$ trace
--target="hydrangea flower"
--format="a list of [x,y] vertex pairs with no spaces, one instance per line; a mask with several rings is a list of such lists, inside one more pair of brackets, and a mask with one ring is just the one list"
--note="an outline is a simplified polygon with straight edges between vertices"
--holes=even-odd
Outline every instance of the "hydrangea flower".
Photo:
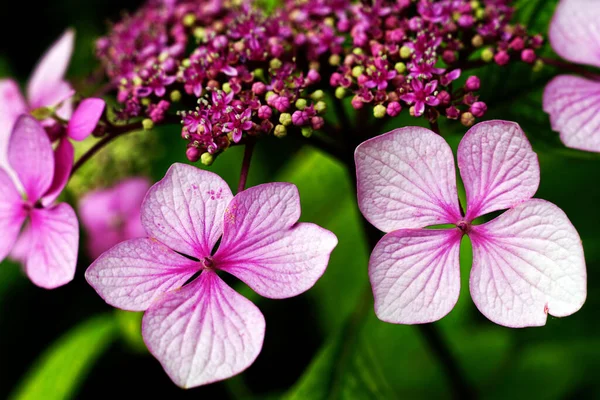
[[151,188],[142,204],[142,222],[148,237],[123,242],[102,255],[87,270],[86,279],[109,305],[132,311],[145,311],[142,324],[142,333],[149,350],[161,363],[172,380],[181,387],[193,387],[228,378],[246,369],[259,354],[263,342],[265,325],[264,317],[256,306],[229,287],[219,275],[226,272],[240,279],[262,296],[279,299],[297,295],[309,289],[324,272],[331,252],[338,242],[334,234],[313,224],[297,222],[300,215],[299,195],[295,186],[287,183],[269,183],[250,188],[233,196],[225,181],[215,174],[182,164],[174,164],[163,179]]
[[[401,128],[362,143],[356,150],[359,207],[366,219],[379,229],[387,233],[376,246],[370,258],[369,273],[375,299],[375,313],[385,322],[409,324],[434,322],[449,313],[457,301],[460,289],[459,252],[462,236],[469,235],[473,249],[473,264],[470,275],[470,293],[477,307],[486,317],[498,324],[510,327],[540,326],[545,324],[548,314],[560,317],[575,313],[583,304],[586,297],[586,269],[581,241],[577,232],[563,211],[550,202],[532,198],[538,188],[540,176],[538,160],[521,128],[515,122],[491,121],[477,124],[466,133],[458,148],[458,165],[467,196],[467,213],[462,213],[458,200],[454,161],[451,149],[442,137],[425,128],[415,127]],[[476,218],[500,210],[508,210],[487,223],[473,224]],[[428,229],[442,224],[453,224],[451,229]]]
[[[585,77],[573,75],[558,75],[546,87],[543,98],[543,108],[550,116],[551,123],[554,130],[560,132],[560,138],[567,147],[589,151],[600,152],[600,76],[593,76]],[[592,0],[562,0],[557,7],[549,31],[549,37],[552,47],[558,55],[570,62],[600,67],[600,39],[598,33],[600,29],[600,3]]]
[[141,223],[141,206],[145,195],[151,185],[147,178],[135,177],[124,180],[113,187],[88,193],[82,198],[79,204],[79,213],[82,223],[88,234],[87,245],[90,256],[95,259],[115,245],[126,240],[146,236]]
[[29,115],[22,115],[15,124],[8,146],[8,164],[15,172],[23,189],[23,195],[4,168],[0,168],[0,232],[0,261],[4,259],[12,249],[15,258],[23,261],[27,275],[38,286],[50,289],[66,284],[73,279],[77,260],[79,233],[77,218],[71,206],[65,203],[53,204],[67,182],[73,161],[72,147],[60,144],[55,153],[46,132],[37,120]]

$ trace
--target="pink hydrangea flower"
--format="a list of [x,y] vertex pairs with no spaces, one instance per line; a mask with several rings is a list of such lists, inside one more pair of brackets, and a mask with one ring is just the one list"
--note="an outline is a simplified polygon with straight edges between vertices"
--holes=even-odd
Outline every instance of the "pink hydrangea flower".
[[[8,147],[8,162],[20,181],[17,187],[5,169],[0,168],[0,230],[0,262],[12,251],[14,257],[23,262],[28,276],[38,286],[50,289],[66,284],[73,279],[77,260],[79,233],[77,219],[72,207],[65,203],[53,204],[67,182],[73,161],[72,147],[60,143],[55,153],[45,131],[36,119],[28,115],[23,115],[16,121]],[[18,190],[19,185],[23,189],[23,194]]]
[[132,311],[146,311],[142,322],[142,333],[149,350],[161,363],[172,380],[181,387],[193,387],[228,378],[244,370],[255,360],[262,346],[265,326],[264,317],[256,306],[230,288],[219,276],[223,272],[236,276],[261,295],[270,298],[285,298],[297,295],[309,289],[324,272],[331,252],[338,242],[334,234],[313,224],[297,222],[300,215],[299,195],[295,186],[287,183],[271,183],[250,188],[233,196],[225,181],[213,173],[182,164],[174,164],[163,179],[150,189],[142,206],[142,222],[148,237],[123,242],[102,255],[87,270],[86,279],[110,305]]
[[90,256],[95,259],[115,245],[126,240],[147,236],[141,224],[141,206],[145,195],[151,185],[147,178],[137,177],[124,180],[112,188],[94,191],[85,195],[79,203],[79,214],[83,225],[88,234],[87,245]]
[[[467,196],[467,212],[462,214],[458,199],[454,161],[451,149],[442,137],[425,128],[415,127],[402,128],[364,142],[356,150],[359,207],[364,216],[377,228],[387,233],[374,248],[369,264],[369,274],[375,298],[375,312],[381,320],[393,323],[412,324],[433,322],[447,315],[457,302],[460,288],[459,250],[462,237],[468,234],[473,248],[473,264],[470,275],[470,293],[477,307],[486,317],[498,324],[510,327],[540,326],[545,324],[548,314],[559,317],[570,315],[582,306],[586,297],[586,269],[581,241],[577,232],[563,211],[550,202],[532,198],[538,188],[540,176],[538,160],[521,128],[515,123],[503,121],[490,121],[477,124],[466,133],[458,148],[458,165]],[[500,210],[508,210],[487,223],[474,225],[475,218]],[[449,229],[425,229],[442,224],[455,225]]]
[[[546,87],[543,98],[543,108],[550,116],[552,128],[559,133],[562,141],[568,147],[589,151],[600,152],[600,76],[587,78],[574,75],[558,75]],[[600,42],[599,38],[600,24],[600,2],[589,0],[561,0],[556,9],[549,31],[549,37],[552,47],[558,55],[567,60],[576,63],[600,67]]]

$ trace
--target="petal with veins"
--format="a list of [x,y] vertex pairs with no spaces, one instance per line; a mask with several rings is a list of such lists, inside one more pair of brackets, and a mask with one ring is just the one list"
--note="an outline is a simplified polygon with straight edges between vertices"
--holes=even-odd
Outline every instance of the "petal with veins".
[[23,223],[25,221],[26,215],[23,202],[20,195],[9,176],[4,170],[0,169],[0,235],[0,262],[7,256],[14,246]]
[[42,201],[43,205],[49,205],[53,203],[63,190],[68,182],[71,173],[74,160],[74,149],[72,144],[66,138],[60,139],[60,141],[55,151],[55,165],[53,181],[49,189],[44,195]]
[[81,141],[90,135],[96,127],[101,117],[105,107],[105,103],[104,100],[97,98],[87,98],[80,103],[73,114],[67,125],[67,132],[70,138],[74,140]]

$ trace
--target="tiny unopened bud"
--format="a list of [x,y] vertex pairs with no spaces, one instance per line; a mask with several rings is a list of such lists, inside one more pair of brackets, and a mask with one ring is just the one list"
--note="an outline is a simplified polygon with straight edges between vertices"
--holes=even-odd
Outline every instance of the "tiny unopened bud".
[[276,94],[272,91],[270,91],[266,93],[265,98],[268,102],[271,97],[276,96]]
[[132,78],[132,82],[135,86],[139,86],[142,85],[143,81],[140,77],[136,75]]
[[206,152],[201,155],[200,160],[203,165],[209,166],[213,164],[214,160],[214,156],[208,152]]
[[541,59],[537,59],[534,64],[533,67],[533,71],[535,72],[539,72],[543,69],[545,65],[544,63]]
[[387,109],[386,108],[386,107],[380,104],[378,105],[376,105],[373,110],[373,114],[375,118],[381,118],[385,117]]
[[194,25],[196,21],[196,17],[194,14],[190,13],[187,13],[183,18],[182,22],[184,26],[189,27],[193,26]]
[[150,103],[150,98],[146,97],[141,99],[141,104],[144,106],[148,106]]
[[281,68],[282,65],[282,61],[276,58],[272,59],[271,60],[269,63],[270,68],[273,69],[277,69]]
[[358,78],[364,71],[364,68],[361,66],[354,66],[352,70],[352,75],[354,78]]
[[176,90],[175,90],[170,93],[170,98],[172,102],[176,103],[180,101],[182,96],[180,91]]
[[443,106],[450,104],[451,100],[451,95],[446,91],[440,91],[436,96],[440,103],[440,105],[444,105]]
[[274,129],[274,136],[278,138],[282,138],[286,136],[287,134],[287,130],[285,126],[280,124],[278,124]]
[[483,117],[483,116],[487,110],[487,105],[483,102],[475,102],[470,108],[470,112],[476,117],[478,118]]
[[309,126],[303,126],[301,129],[301,133],[304,137],[309,138],[311,137],[313,132],[313,128]]
[[476,76],[470,76],[467,80],[465,84],[465,89],[468,91],[476,91],[480,89],[480,79]]
[[352,53],[356,55],[360,55],[363,54],[363,50],[362,49],[357,47],[353,49]]
[[414,114],[416,114],[416,110],[414,106],[411,106],[409,109],[409,115],[413,117],[417,116]]
[[360,97],[358,96],[354,96],[351,101],[351,104],[353,108],[357,110],[363,108],[364,104],[364,103]]
[[494,58],[494,53],[492,49],[491,48],[487,48],[483,50],[481,54],[481,59],[485,62],[491,62]]
[[478,35],[473,36],[471,43],[474,46],[472,47],[478,48],[484,45],[484,40],[482,36],[477,34]]
[[394,67],[398,74],[404,74],[406,71],[406,64],[405,64],[401,62],[397,62]]
[[315,116],[311,118],[311,125],[314,130],[318,130],[322,128],[324,125],[324,119],[321,117]]
[[317,113],[321,113],[325,112],[327,108],[327,104],[323,101],[318,101],[315,105],[315,109]]
[[475,118],[472,113],[468,112],[466,112],[461,115],[461,119],[460,120],[462,124],[466,127],[470,127],[474,124],[475,120]]
[[412,49],[407,46],[402,46],[400,49],[399,54],[401,58],[406,59],[410,58],[412,54]]
[[314,100],[317,101],[321,100],[324,98],[324,94],[323,90],[316,90],[316,91],[312,93],[310,97]]
[[329,64],[333,66],[337,66],[340,65],[341,61],[341,57],[339,55],[335,54],[334,54],[329,57]]
[[335,91],[335,97],[339,99],[343,99],[345,97],[346,93],[346,89],[342,87],[337,87]]
[[147,118],[142,121],[142,125],[144,130],[152,130],[154,127],[154,123],[151,119]]
[[266,105],[263,105],[258,108],[257,114],[259,118],[264,120],[267,119],[271,118],[272,114],[272,108]]
[[394,117],[400,114],[402,108],[399,102],[394,101],[389,103],[386,109],[387,115],[391,116],[389,117]]
[[506,51],[500,51],[494,56],[494,60],[498,65],[502,66],[506,65],[510,61],[510,57]]
[[445,50],[442,55],[442,58],[445,63],[450,64],[454,63],[456,60],[456,54],[454,51],[450,50]]
[[522,61],[526,62],[527,63],[532,64],[535,62],[536,58],[536,56],[534,50],[530,49],[526,49],[522,51],[521,56]]
[[298,110],[304,110],[307,106],[307,102],[305,99],[301,98],[295,102],[295,105]]
[[199,41],[201,41],[205,39],[206,37],[206,32],[205,28],[201,27],[196,27],[193,31],[193,36]]
[[224,82],[222,86],[222,90],[226,93],[230,93],[231,91],[231,86],[228,82]]
[[188,147],[186,151],[186,157],[189,161],[194,162],[198,161],[200,158],[200,153],[199,149],[193,146],[189,147]]
[[446,109],[446,115],[448,119],[452,119],[454,120],[458,119],[458,118],[460,114],[459,110],[454,106],[452,106]]
[[279,121],[282,125],[287,126],[289,126],[291,123],[292,125],[292,118],[291,114],[287,113],[282,113],[280,116]]

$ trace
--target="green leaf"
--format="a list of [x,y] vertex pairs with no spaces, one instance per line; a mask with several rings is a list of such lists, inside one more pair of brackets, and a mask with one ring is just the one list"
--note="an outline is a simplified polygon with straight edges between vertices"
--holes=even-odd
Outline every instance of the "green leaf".
[[91,318],[76,327],[52,344],[33,366],[12,394],[11,399],[18,400],[53,400],[74,398],[81,384],[96,361],[115,339],[118,334],[117,322],[113,314],[106,314]]

